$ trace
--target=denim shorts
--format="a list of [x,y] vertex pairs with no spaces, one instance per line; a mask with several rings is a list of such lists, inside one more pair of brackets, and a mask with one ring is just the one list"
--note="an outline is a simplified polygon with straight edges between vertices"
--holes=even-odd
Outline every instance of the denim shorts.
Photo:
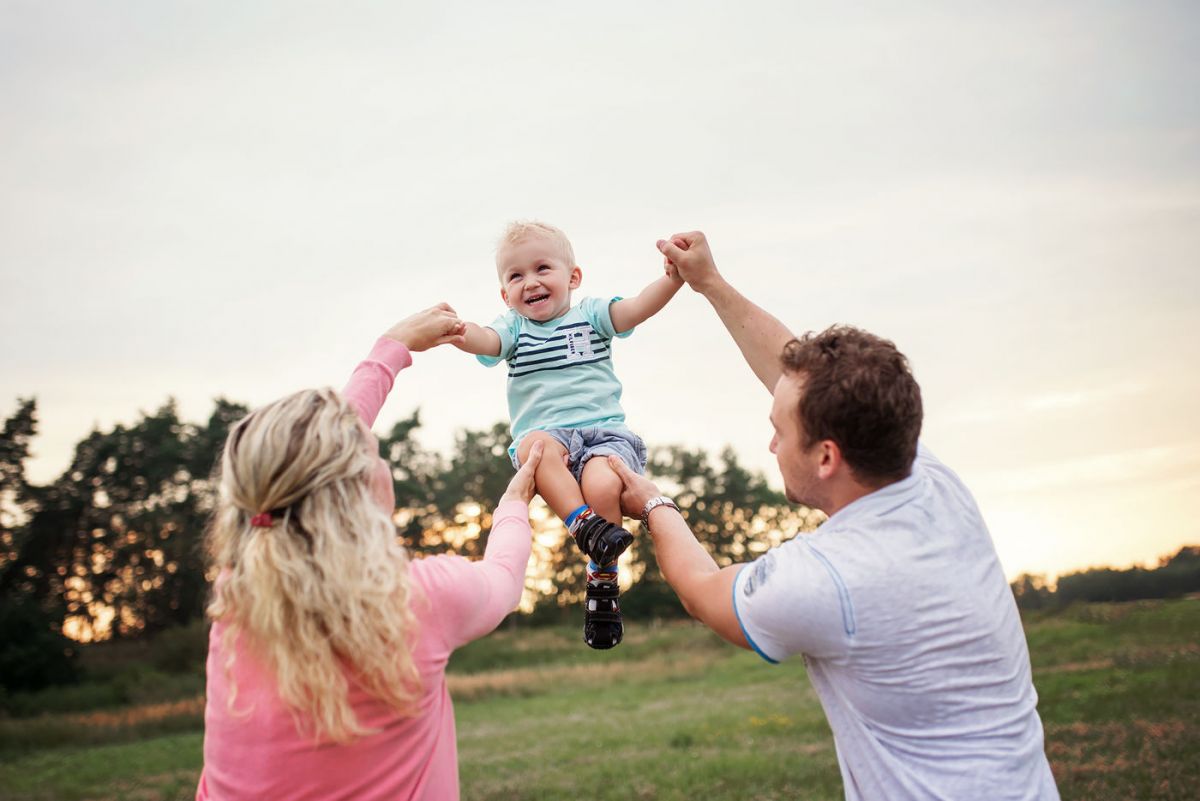
[[[581,480],[584,467],[588,460],[595,456],[615,455],[622,459],[631,469],[640,474],[644,473],[647,457],[646,447],[642,439],[627,429],[609,429],[597,427],[548,429],[542,432],[551,436],[567,449],[570,469],[577,482]],[[515,469],[520,467],[515,448],[510,458]]]

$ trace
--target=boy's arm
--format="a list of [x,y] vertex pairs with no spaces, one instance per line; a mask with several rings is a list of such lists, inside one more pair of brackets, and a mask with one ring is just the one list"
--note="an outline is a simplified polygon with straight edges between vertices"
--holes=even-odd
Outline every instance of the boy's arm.
[[636,297],[624,299],[611,303],[609,310],[614,330],[619,334],[628,331],[651,317],[664,307],[683,285],[682,279],[665,275],[644,288]]
[[464,338],[462,343],[455,343],[459,349],[472,354],[495,357],[500,355],[501,348],[501,340],[496,331],[489,327],[483,326],[466,321]]

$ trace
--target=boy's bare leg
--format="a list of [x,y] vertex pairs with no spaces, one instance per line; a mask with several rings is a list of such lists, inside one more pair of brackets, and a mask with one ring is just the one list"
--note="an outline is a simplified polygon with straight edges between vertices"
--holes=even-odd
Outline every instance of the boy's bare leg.
[[585,464],[581,476],[582,495],[594,514],[593,520],[582,524],[579,533],[575,532],[578,541],[582,535],[581,547],[600,566],[615,565],[617,558],[632,542],[632,535],[622,527],[620,496],[623,486],[618,476],[604,457],[589,459]]
[[617,526],[621,526],[623,521],[620,505],[620,495],[624,485],[603,455],[589,460],[584,467],[581,483],[583,498],[595,512]]
[[[518,461],[523,464],[533,444],[540,440],[543,444],[544,452],[542,460],[535,474],[535,481],[538,492],[549,506],[564,521],[572,512],[584,504],[584,496],[570,471],[564,463],[565,448],[556,438],[541,432],[532,432],[519,443],[517,451]],[[619,492],[618,494],[618,515],[619,513]]]

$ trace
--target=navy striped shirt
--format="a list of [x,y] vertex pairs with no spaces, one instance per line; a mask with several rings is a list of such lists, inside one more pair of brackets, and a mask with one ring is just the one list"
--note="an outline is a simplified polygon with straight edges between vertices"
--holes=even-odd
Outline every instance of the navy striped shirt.
[[500,353],[497,357],[477,356],[480,362],[490,367],[505,360],[508,371],[507,394],[513,440],[511,452],[529,431],[559,428],[580,428],[587,427],[624,428],[625,415],[620,405],[622,387],[613,370],[611,348],[614,338],[628,336],[632,330],[616,334],[608,307],[618,299],[585,298],[558,319],[541,323],[529,320],[510,310],[490,324],[502,340]]

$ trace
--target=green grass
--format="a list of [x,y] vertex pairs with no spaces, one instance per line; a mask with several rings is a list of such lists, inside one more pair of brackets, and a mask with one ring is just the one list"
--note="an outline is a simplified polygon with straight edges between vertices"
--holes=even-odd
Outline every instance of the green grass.
[[[450,682],[456,702],[463,797],[467,799],[557,799],[585,794],[591,799],[839,799],[843,794],[830,732],[799,659],[775,667],[725,644],[693,624],[639,625],[634,620],[624,644],[609,653],[587,650],[574,627],[501,631],[462,650],[452,660]],[[1027,632],[1049,756],[1064,799],[1191,799],[1200,783],[1200,602],[1176,601],[1082,606],[1029,618]],[[201,764],[202,722],[194,700],[129,709],[124,717],[108,712],[45,715],[37,718],[0,720],[0,799],[21,801],[190,800]]]
[[140,742],[82,748],[47,749],[0,765],[0,798],[26,801],[82,801],[86,799],[144,799],[148,801],[174,801],[194,798],[202,751],[202,732],[193,732],[148,739]]

